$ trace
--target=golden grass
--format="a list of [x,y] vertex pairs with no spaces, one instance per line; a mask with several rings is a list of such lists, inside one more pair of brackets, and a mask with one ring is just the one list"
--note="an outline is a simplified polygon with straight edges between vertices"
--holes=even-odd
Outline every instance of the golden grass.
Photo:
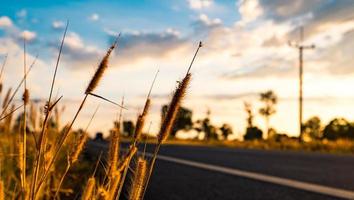
[[4,184],[2,180],[0,180],[0,200],[5,200],[5,191]]
[[137,163],[135,172],[134,177],[132,183],[130,192],[129,197],[130,200],[141,200],[142,198],[143,193],[145,185],[145,179],[146,181],[148,171],[147,170],[147,162],[144,158],[140,157],[139,156]]
[[173,126],[182,101],[185,96],[186,92],[187,89],[191,79],[191,75],[189,72],[185,77],[180,83],[176,90],[168,107],[168,109],[161,126],[160,131],[158,135],[158,142],[162,144],[165,142],[169,135]]
[[82,196],[82,200],[88,200],[92,199],[93,194],[95,185],[96,185],[96,181],[94,177],[90,177],[88,180],[88,181],[84,190],[84,192]]
[[151,175],[153,171],[157,156],[161,146],[167,139],[175,122],[176,116],[179,110],[182,101],[186,94],[187,89],[191,79],[191,75],[190,71],[201,46],[202,48],[202,42],[199,42],[198,48],[197,49],[188,68],[187,72],[185,76],[176,89],[173,96],[168,108],[167,113],[164,117],[164,118],[161,125],[160,130],[157,136],[158,141],[156,146],[154,152],[149,168],[149,171],[146,177],[145,186],[142,195],[141,199],[143,199],[146,191],[147,186],[149,183]]
[[[84,96],[71,121],[63,127],[60,126],[60,114],[58,104],[62,97],[54,100],[53,93],[55,85],[56,76],[68,26],[68,22],[61,41],[48,98],[43,108],[39,108],[32,103],[30,97],[30,92],[27,87],[27,78],[36,60],[27,69],[26,58],[26,44],[24,40],[24,62],[22,79],[13,92],[10,86],[2,101],[2,108],[0,116],[0,129],[2,133],[0,140],[0,155],[6,159],[1,160],[0,167],[4,163],[6,167],[0,169],[0,200],[7,199],[35,200],[40,199],[59,199],[63,196],[69,195],[74,196],[79,195],[83,200],[94,199],[101,199],[110,200],[119,199],[131,161],[138,151],[138,143],[140,142],[146,119],[150,109],[152,101],[150,95],[158,73],[155,76],[145,102],[144,107],[138,118],[134,138],[127,153],[122,154],[119,147],[121,142],[120,137],[121,114],[117,125],[111,136],[108,157],[104,159],[99,158],[93,175],[87,177],[87,185],[83,188],[80,181],[74,183],[83,189],[79,193],[76,186],[65,180],[66,176],[85,178],[79,173],[74,175],[74,171],[81,170],[87,172],[91,165],[80,158],[88,139],[87,130],[77,132],[72,130],[73,126],[84,106],[86,101],[89,96],[100,98],[112,103],[114,102],[93,93],[99,84],[109,64],[110,55],[117,45],[119,36],[107,50],[84,92]],[[182,100],[186,93],[187,88],[191,78],[189,71],[200,47],[200,43],[186,74],[176,90],[169,107],[167,118],[163,121],[158,139],[158,145],[154,160],[149,162],[142,157],[138,158],[129,196],[130,199],[143,199],[144,193],[153,168],[158,150],[166,140],[173,125]],[[16,107],[13,101],[21,86],[23,86],[22,105]],[[23,106],[23,113],[17,123],[12,124],[14,113]],[[7,58],[7,56],[0,71],[0,94],[3,89],[2,77]],[[96,110],[87,127],[90,125],[97,110]],[[98,167],[100,168],[100,173],[95,174]],[[122,111],[124,102],[120,106]],[[53,128],[52,124],[57,124]]]

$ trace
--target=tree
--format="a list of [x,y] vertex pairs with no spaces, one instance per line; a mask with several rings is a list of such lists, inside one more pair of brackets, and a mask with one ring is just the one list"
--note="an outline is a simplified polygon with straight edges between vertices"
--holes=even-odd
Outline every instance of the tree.
[[215,128],[215,126],[210,123],[210,120],[207,116],[206,118],[197,120],[195,124],[196,124],[196,127],[194,129],[200,133],[203,132],[204,134],[204,140],[217,139],[218,139],[217,128]]
[[211,123],[210,118],[210,114],[211,114],[210,110],[208,110],[204,119],[200,119],[195,122],[196,126],[194,129],[198,131],[199,133],[202,132],[204,133],[204,140],[217,139],[218,139],[218,137],[217,128],[213,125]]
[[246,133],[244,136],[244,140],[262,139],[262,132],[258,127],[254,126],[253,121],[254,116],[253,114],[252,107],[251,103],[247,102],[244,102],[244,107],[247,114],[247,124]]
[[260,94],[260,101],[264,103],[264,107],[259,109],[259,113],[263,116],[264,116],[266,123],[266,129],[267,137],[268,139],[269,129],[269,124],[270,116],[276,113],[275,106],[277,102],[277,97],[275,93],[272,91],[270,90]]
[[321,121],[319,117],[315,116],[306,121],[303,125],[303,130],[304,134],[308,136],[312,139],[313,139],[317,140],[322,138],[321,125]]
[[126,136],[131,137],[133,136],[135,128],[135,126],[133,122],[129,120],[130,121],[123,121],[123,132]]
[[244,140],[251,140],[258,139],[262,139],[262,130],[258,129],[260,128],[254,127],[248,127],[246,131],[246,134],[244,136]]
[[244,102],[244,107],[248,117],[247,118],[247,123],[248,127],[253,127],[253,120],[254,116],[252,111],[252,107],[251,103],[247,102]]
[[[175,137],[177,132],[180,130],[189,130],[193,127],[192,116],[192,111],[189,109],[182,107],[181,106],[177,114],[175,124],[174,124],[170,135],[173,137]],[[169,106],[165,105],[162,108],[161,112],[162,116],[162,118],[163,120],[166,113],[167,113],[168,107]]]
[[354,131],[353,124],[352,124],[345,119],[343,118],[336,118],[329,122],[329,124],[325,126],[323,133],[323,138],[330,140],[336,140],[341,138],[350,139],[354,139]]
[[220,128],[220,130],[224,140],[227,140],[229,135],[231,135],[233,132],[232,127],[228,124],[223,124]]

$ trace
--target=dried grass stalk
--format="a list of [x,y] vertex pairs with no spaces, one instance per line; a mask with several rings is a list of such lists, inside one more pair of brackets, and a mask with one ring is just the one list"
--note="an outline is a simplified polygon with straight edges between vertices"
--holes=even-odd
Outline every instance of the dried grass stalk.
[[103,187],[102,186],[98,188],[97,200],[107,200],[109,195],[107,191],[104,187]]
[[146,117],[148,113],[151,103],[151,101],[149,97],[148,97],[145,104],[142,114],[138,116],[138,118],[135,131],[134,134],[134,139],[136,142],[140,140],[142,133],[143,128],[145,123]]
[[52,144],[48,144],[47,146],[46,144],[46,148],[44,154],[44,169],[47,170],[48,170],[49,165],[54,152],[53,151],[54,149]]
[[[17,142],[18,156],[17,166],[18,168],[21,172],[22,173],[24,166],[23,153],[24,155],[23,142],[22,140],[18,140]],[[22,182],[22,179],[21,180]]]
[[178,112],[180,107],[180,105],[186,93],[189,83],[191,79],[191,75],[189,72],[179,84],[168,107],[168,110],[162,123],[158,136],[158,141],[160,144],[164,143],[167,139],[172,129]]
[[108,159],[109,169],[108,175],[111,179],[113,175],[117,168],[118,159],[119,157],[119,152],[120,138],[119,121],[114,131],[112,131],[112,134],[110,139],[109,154],[109,161]]
[[26,90],[24,91],[22,99],[25,105],[27,105],[29,101],[29,90],[28,89],[24,89]]
[[123,160],[120,164],[117,170],[118,171],[120,172],[121,171],[128,167],[128,166],[130,162],[130,161],[137,151],[137,147],[134,146],[130,148],[129,151]]
[[80,136],[80,137],[74,148],[74,152],[73,150],[71,154],[69,157],[69,161],[70,165],[71,165],[77,161],[79,156],[83,149],[87,141],[88,137],[87,133],[85,132],[83,132]]
[[97,69],[88,86],[85,92],[85,94],[89,94],[89,93],[93,92],[93,91],[97,86],[103,75],[108,66],[108,63],[110,55],[113,50],[116,46],[117,42],[117,39],[111,46],[106,53],[106,54],[101,61]]
[[[73,119],[68,127],[60,140],[59,140],[57,149],[49,165],[49,169],[53,164],[56,159],[57,159],[58,153],[61,149],[67,138],[70,133],[72,127],[75,122],[85,103],[89,94],[93,91],[102,77],[105,70],[106,70],[108,62],[109,56],[115,47],[117,43],[117,39],[109,49],[100,64],[96,72],[92,78],[85,92],[85,95],[83,100],[82,100],[78,110],[77,110]],[[34,192],[32,197],[34,198],[36,194],[39,190],[44,181],[47,177],[48,175],[48,171],[45,171],[37,187]],[[37,169],[35,172],[35,177],[36,177],[37,177],[38,171]],[[36,183],[37,178],[35,178],[33,183]],[[37,185],[38,184],[33,184],[33,185]],[[39,163],[41,162],[36,162]]]
[[143,193],[145,185],[144,186],[147,175],[147,161],[144,159],[140,157],[139,156],[137,163],[136,169],[131,187],[129,198],[131,200],[141,200],[142,198]]
[[5,200],[5,189],[4,184],[2,180],[0,180],[0,200]]
[[118,189],[121,178],[121,176],[120,172],[115,172],[114,175],[113,179],[110,185],[110,188],[108,194],[109,192],[109,196],[108,199],[110,200],[114,200],[116,197],[116,192]]
[[88,180],[87,184],[84,190],[83,197],[82,195],[82,200],[88,200],[92,199],[93,195],[93,192],[95,187],[96,181],[94,177],[90,177]]

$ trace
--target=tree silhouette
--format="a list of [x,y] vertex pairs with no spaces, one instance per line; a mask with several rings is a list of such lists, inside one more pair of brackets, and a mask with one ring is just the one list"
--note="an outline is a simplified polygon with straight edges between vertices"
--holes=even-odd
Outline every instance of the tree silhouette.
[[125,136],[132,137],[135,129],[135,126],[133,122],[131,121],[123,121],[123,133],[127,135]]
[[259,128],[254,126],[253,122],[254,114],[253,116],[252,105],[248,102],[244,102],[244,107],[247,114],[247,126],[246,133],[244,136],[244,140],[251,140],[258,139],[262,139],[262,132]]
[[[192,116],[192,112],[191,110],[181,106],[177,114],[175,123],[171,132],[171,137],[175,137],[178,130],[189,130],[193,127]],[[163,119],[168,109],[168,105],[164,105],[162,108],[161,113],[162,119]]]
[[199,133],[202,132],[206,135],[204,135],[204,140],[217,139],[218,139],[217,128],[213,125],[211,123],[210,118],[210,114],[211,114],[210,110],[208,110],[205,118],[203,119],[197,120],[195,124],[195,128],[193,128],[199,132]]
[[322,138],[321,125],[321,121],[319,117],[315,116],[306,121],[303,125],[303,130],[304,134],[308,135],[311,139],[313,139],[317,140]]
[[254,116],[252,111],[252,107],[251,103],[247,102],[244,102],[244,107],[248,117],[247,118],[247,124],[248,126],[246,127],[253,127],[253,120]]
[[244,140],[249,140],[262,139],[262,130],[261,130],[257,127],[248,127],[246,131],[246,134],[244,136]]
[[210,120],[207,116],[206,118],[199,120],[197,120],[195,124],[196,124],[195,131],[196,129],[199,133],[202,132],[206,135],[204,135],[204,140],[216,139],[218,138],[217,136],[216,129],[210,122]]
[[264,116],[266,123],[266,129],[267,137],[268,139],[269,129],[269,124],[270,116],[276,113],[275,106],[277,102],[277,97],[275,93],[272,91],[270,90],[260,94],[260,101],[264,103],[264,107],[259,109],[259,113],[263,116]]
[[329,123],[324,129],[323,134],[323,138],[330,140],[336,140],[341,138],[350,139],[354,139],[354,128],[353,124],[347,121],[346,119],[342,118],[336,118],[329,122]]
[[232,127],[228,124],[223,124],[220,128],[220,130],[224,140],[227,140],[229,135],[231,135],[233,132]]

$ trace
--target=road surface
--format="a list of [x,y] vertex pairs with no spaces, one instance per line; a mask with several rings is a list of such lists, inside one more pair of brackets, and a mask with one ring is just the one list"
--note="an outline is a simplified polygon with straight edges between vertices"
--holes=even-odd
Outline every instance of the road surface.
[[[170,145],[166,145],[161,148],[160,157],[157,161],[145,198],[149,200],[168,200],[181,199],[185,200],[204,199],[297,199],[354,199],[354,156],[344,156],[315,153],[310,153],[237,149],[218,147],[180,146]],[[90,143],[88,148],[92,146],[105,148],[105,144]],[[153,146],[149,144],[147,152],[152,152]]]

